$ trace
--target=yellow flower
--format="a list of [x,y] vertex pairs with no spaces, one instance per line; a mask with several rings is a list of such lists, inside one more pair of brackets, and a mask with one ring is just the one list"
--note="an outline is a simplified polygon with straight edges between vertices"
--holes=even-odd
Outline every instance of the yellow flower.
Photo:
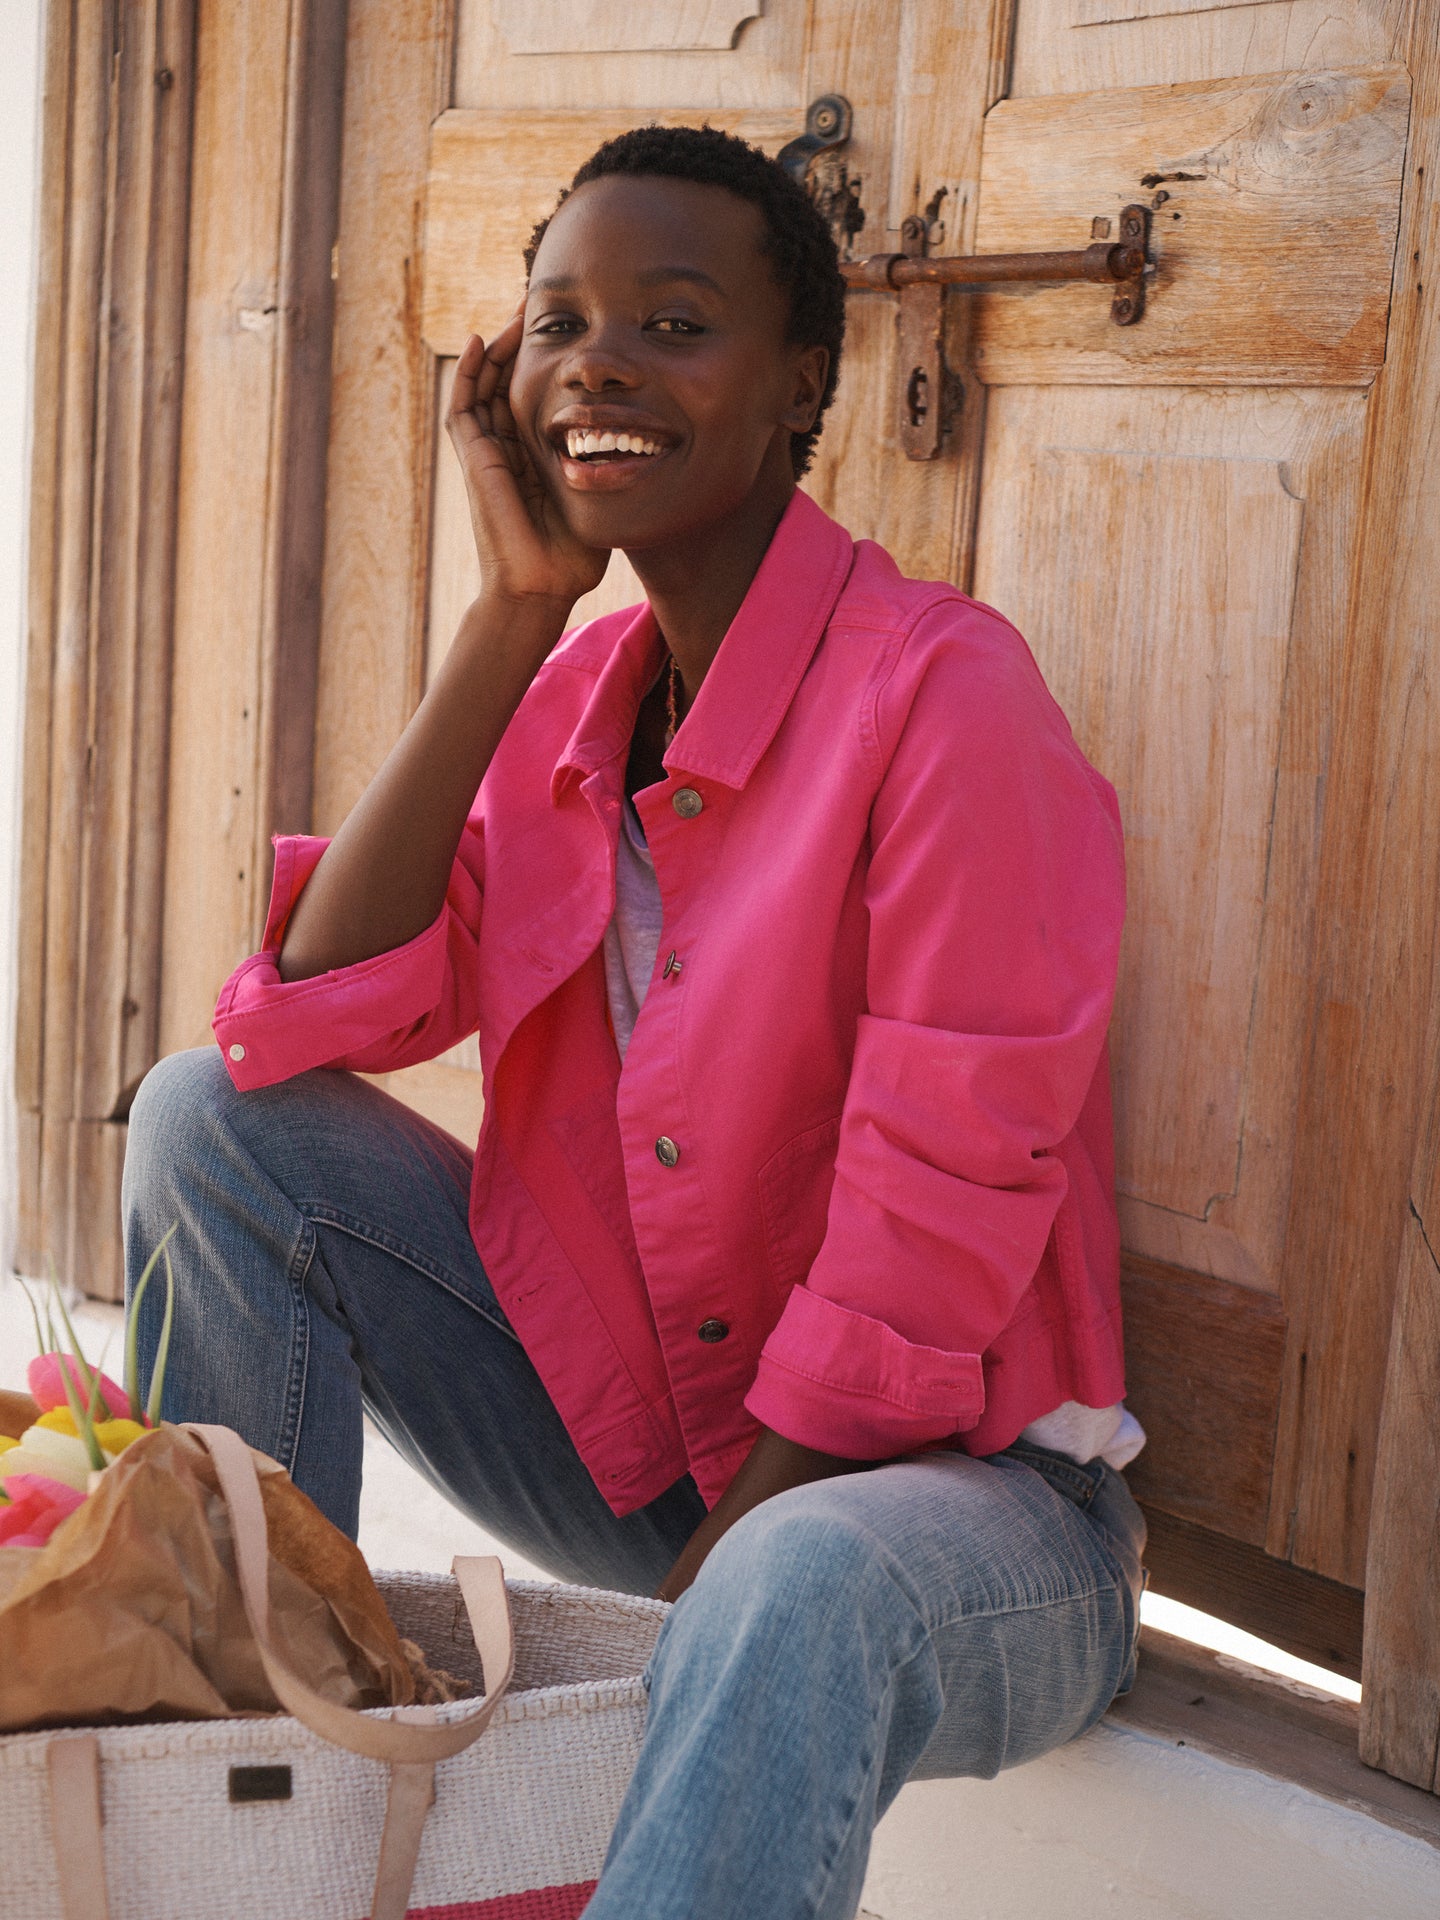
[[68,1406],[58,1406],[41,1414],[34,1425],[73,1437],[79,1437],[78,1430],[72,1413]]
[[0,1455],[16,1447],[20,1444],[15,1438],[4,1435],[0,1435]]
[[120,1454],[147,1430],[133,1419],[118,1418],[95,1423],[94,1433],[102,1448],[112,1459]]

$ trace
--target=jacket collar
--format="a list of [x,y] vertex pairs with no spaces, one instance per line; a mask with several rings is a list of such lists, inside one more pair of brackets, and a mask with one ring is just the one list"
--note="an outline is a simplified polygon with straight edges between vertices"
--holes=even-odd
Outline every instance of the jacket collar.
[[[777,731],[836,605],[852,564],[853,543],[849,535],[800,490],[795,491],[745,597],[724,638],[697,697],[665,755],[665,765],[742,789]],[[615,643],[551,779],[554,800],[576,776],[582,779],[628,752],[638,706],[662,665],[662,647],[649,604],[637,608]]]

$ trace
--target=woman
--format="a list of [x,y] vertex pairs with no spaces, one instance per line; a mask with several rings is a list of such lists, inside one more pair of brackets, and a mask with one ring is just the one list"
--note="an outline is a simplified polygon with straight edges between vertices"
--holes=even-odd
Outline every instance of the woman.
[[[421,708],[333,842],[280,840],[266,942],[221,993],[213,1049],[162,1062],[135,1102],[126,1188],[128,1246],[136,1266],[174,1218],[185,1300],[170,1361],[172,1415],[228,1422],[281,1462],[341,1527],[356,1526],[363,1404],[402,1452],[479,1522],[564,1576],[676,1600],[653,1663],[646,1746],[589,1910],[596,1920],[853,1914],[875,1819],[910,1774],[992,1774],[1068,1739],[1098,1718],[1132,1670],[1143,1524],[1117,1470],[1140,1441],[1123,1410],[1105,1040],[1124,897],[1118,815],[1011,627],[946,585],[910,582],[796,491],[836,384],[844,290],[822,220],[775,163],[714,130],[648,128],[606,144],[535,238],[525,307],[488,347],[472,338],[458,364],[448,426],[465,474],[483,583]],[[488,1108],[476,1155],[340,1068],[380,1071],[432,1057],[478,1028]],[[631,557],[648,604],[561,635],[615,547]]]

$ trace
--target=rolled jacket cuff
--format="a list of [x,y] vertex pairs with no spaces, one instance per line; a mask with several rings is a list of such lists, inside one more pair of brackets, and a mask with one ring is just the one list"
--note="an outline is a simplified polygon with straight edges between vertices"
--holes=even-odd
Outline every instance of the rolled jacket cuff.
[[891,1458],[973,1427],[985,1407],[981,1356],[932,1348],[908,1341],[884,1323],[799,1286],[794,1289],[762,1353],[755,1381],[744,1404],[755,1419],[794,1442],[847,1459],[868,1460]]
[[362,1063],[367,1049],[422,1020],[439,998],[446,961],[446,913],[443,907],[431,926],[406,945],[364,961],[304,980],[284,982],[278,972],[278,957],[289,913],[329,842],[296,835],[277,839],[275,870],[262,950],[240,964],[221,990],[211,1025],[230,1076],[239,1091],[270,1085],[316,1067]]

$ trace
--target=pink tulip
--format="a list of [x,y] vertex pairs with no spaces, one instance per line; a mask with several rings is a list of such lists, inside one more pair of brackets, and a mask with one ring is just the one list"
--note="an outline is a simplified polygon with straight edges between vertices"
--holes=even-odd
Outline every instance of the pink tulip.
[[[82,1407],[89,1405],[89,1392],[72,1356],[52,1352],[41,1355],[30,1362],[27,1371],[27,1383],[31,1395],[43,1412],[69,1405],[60,1369],[66,1368]],[[106,1374],[100,1374],[104,1405],[96,1409],[97,1419],[115,1418],[128,1419],[133,1417],[129,1399],[124,1390]]]
[[16,1474],[5,1483],[11,1504],[0,1506],[0,1545],[37,1547],[45,1545],[58,1524],[81,1504],[86,1496],[65,1484],[38,1474]]

